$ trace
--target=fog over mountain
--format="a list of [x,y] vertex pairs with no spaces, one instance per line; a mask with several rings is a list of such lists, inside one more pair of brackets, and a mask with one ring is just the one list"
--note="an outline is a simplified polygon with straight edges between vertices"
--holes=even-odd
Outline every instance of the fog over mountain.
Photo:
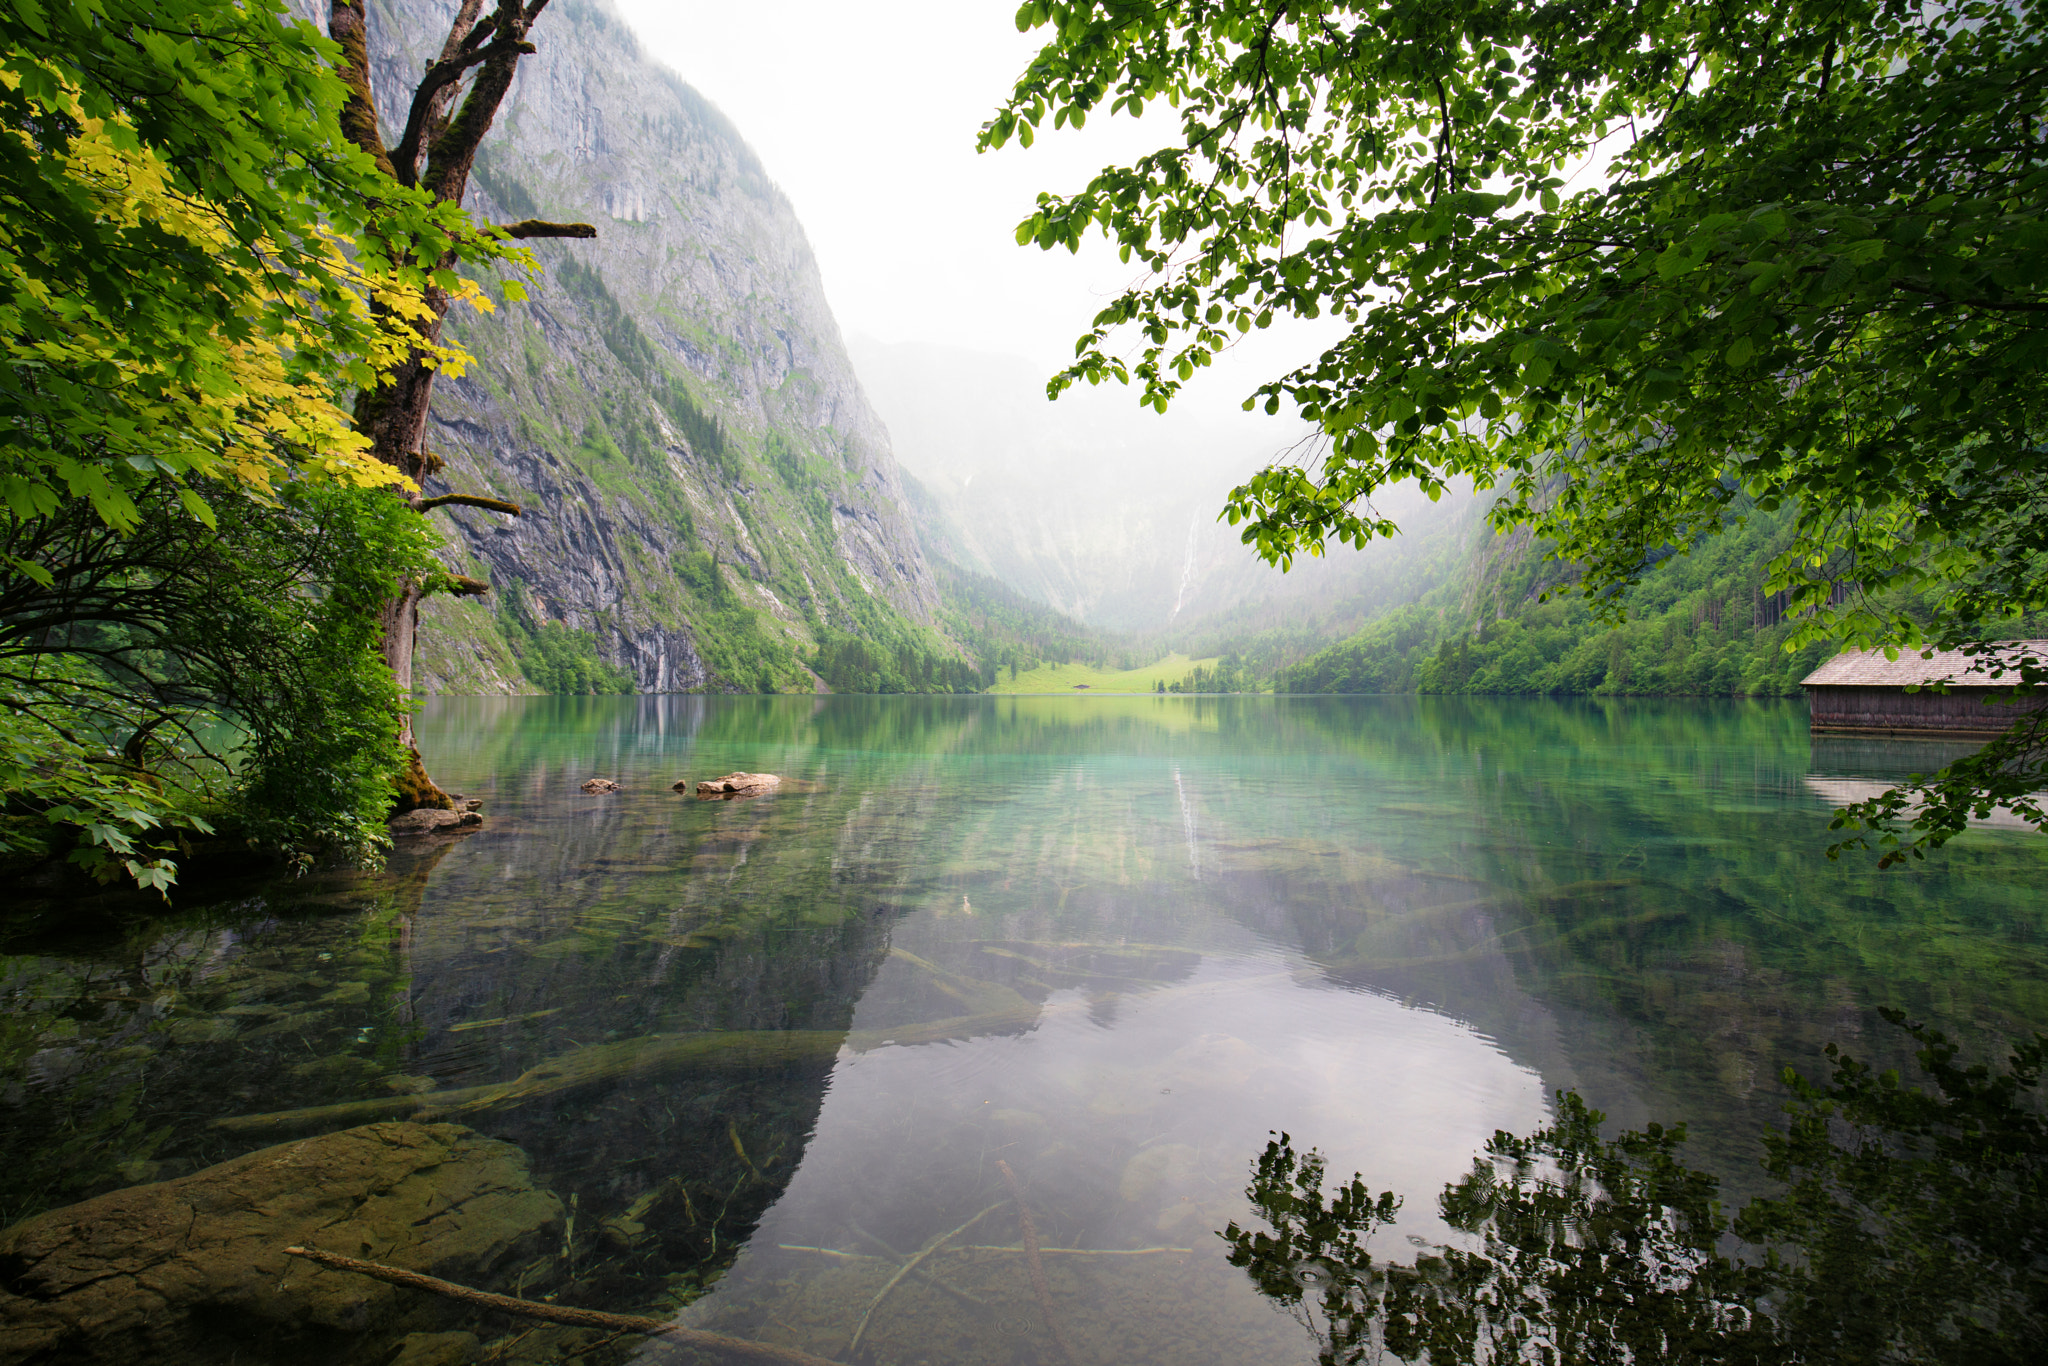
[[913,342],[891,344],[855,332],[847,347],[866,391],[890,432],[897,459],[929,495],[921,512],[928,546],[948,559],[991,576],[1092,626],[1115,631],[1179,630],[1263,603],[1293,613],[1378,590],[1385,571],[1465,510],[1470,498],[1448,498],[1434,505],[1412,488],[1396,489],[1380,504],[1404,526],[1404,538],[1360,552],[1337,546],[1327,558],[1303,560],[1284,576],[1241,543],[1239,530],[1218,519],[1230,489],[1275,458],[1299,458],[1305,423],[1240,411],[1241,394],[1197,381],[1164,416],[1138,406],[1135,390],[1116,385],[1070,390],[1056,402],[1046,400],[1044,371],[1021,357]]
[[[449,323],[477,364],[437,388],[433,439],[448,465],[437,484],[523,503],[519,520],[448,512],[450,567],[493,581],[492,600],[432,601],[418,669],[430,690],[509,691],[536,685],[535,634],[547,623],[587,640],[590,656],[645,691],[801,686],[822,632],[921,642],[946,657],[994,648],[946,636],[928,554],[952,561],[1142,650],[1220,652],[1284,623],[1290,659],[1420,592],[1420,557],[1465,505],[1399,491],[1381,504],[1404,525],[1401,541],[1299,562],[1287,575],[1262,562],[1219,517],[1229,490],[1272,460],[1312,457],[1299,417],[1242,411],[1246,393],[1326,346],[1329,323],[1253,333],[1193,380],[1164,415],[1138,405],[1136,389],[1112,384],[1045,397],[1051,365],[1022,333],[1013,342],[1039,359],[924,340],[885,343],[854,329],[845,347],[803,224],[737,126],[649,54],[609,0],[557,0],[480,156],[468,207],[489,220],[537,214],[598,223],[596,241],[539,244],[532,300]],[[423,53],[443,35],[454,0],[379,0],[371,52],[387,124],[397,116]]]

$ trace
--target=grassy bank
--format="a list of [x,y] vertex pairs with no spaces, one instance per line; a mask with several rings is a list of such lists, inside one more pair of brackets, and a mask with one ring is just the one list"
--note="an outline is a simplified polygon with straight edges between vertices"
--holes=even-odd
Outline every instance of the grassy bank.
[[986,691],[997,694],[1054,693],[1081,691],[1112,693],[1154,693],[1163,684],[1170,686],[1185,679],[1196,667],[1215,667],[1217,658],[1193,659],[1181,654],[1170,654],[1144,667],[1121,671],[1102,669],[1083,663],[1047,664],[1012,675],[1008,669],[1001,670],[995,684]]

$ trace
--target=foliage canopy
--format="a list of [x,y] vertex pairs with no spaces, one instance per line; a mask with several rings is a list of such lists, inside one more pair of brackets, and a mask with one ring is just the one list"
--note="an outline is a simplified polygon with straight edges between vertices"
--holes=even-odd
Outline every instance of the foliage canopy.
[[[375,845],[397,762],[398,691],[377,665],[377,581],[429,571],[431,534],[402,502],[380,509],[364,492],[411,484],[355,430],[351,396],[402,364],[460,366],[461,352],[420,338],[435,295],[488,301],[447,266],[458,260],[523,259],[500,235],[478,231],[458,207],[396,182],[340,134],[347,88],[334,69],[341,48],[294,18],[280,0],[24,1],[0,11],[0,611],[0,669],[8,704],[0,741],[10,820],[0,845],[34,844],[19,822],[74,827],[80,862],[162,888],[173,876],[164,829],[204,830],[206,812],[233,805],[244,832],[270,845]],[[231,716],[243,743],[232,768],[209,761],[207,733]]]
[[[0,331],[7,358],[0,394],[0,494],[15,517],[53,512],[64,497],[86,497],[111,526],[133,524],[135,490],[155,478],[217,477],[261,495],[282,477],[307,476],[375,486],[402,478],[371,459],[339,401],[407,357],[429,286],[454,289],[484,304],[474,285],[409,263],[455,250],[473,258],[506,255],[504,243],[476,232],[459,210],[393,185],[337,133],[344,88],[329,66],[338,50],[272,0],[233,6],[210,0],[47,5],[27,0],[0,17]],[[204,521],[204,505],[190,489],[182,501]],[[460,354],[442,348],[433,361],[460,364]]]
[[[1753,508],[1793,510],[1795,531],[1769,568],[1811,638],[1896,648],[1984,635],[2048,599],[2047,226],[2048,55],[2040,0],[1790,0],[1786,3],[1354,0],[1030,0],[1017,18],[1052,35],[982,135],[983,147],[1163,101],[1177,111],[1180,138],[1068,195],[1042,194],[1018,241],[1073,248],[1098,230],[1150,272],[1100,312],[1053,391],[1077,381],[1134,380],[1157,407],[1239,335],[1283,317],[1339,316],[1349,327],[1321,356],[1258,390],[1269,412],[1292,402],[1327,438],[1319,466],[1273,465],[1232,492],[1226,514],[1271,562],[1395,532],[1370,496],[1408,478],[1434,493],[1460,478],[1497,493],[1495,524],[1533,526],[1605,604],[1673,547],[1688,548]],[[1112,349],[1123,328],[1139,338],[1135,361]]]

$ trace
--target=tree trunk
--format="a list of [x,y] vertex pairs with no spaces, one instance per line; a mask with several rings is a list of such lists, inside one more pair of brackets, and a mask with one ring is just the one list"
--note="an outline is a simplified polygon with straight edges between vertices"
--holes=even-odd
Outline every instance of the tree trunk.
[[394,801],[394,814],[423,807],[453,809],[453,799],[435,784],[426,771],[414,735],[410,698],[413,682],[413,657],[417,632],[418,610],[422,595],[419,584],[404,579],[395,595],[380,605],[383,654],[403,699],[398,717],[399,743],[405,755]]
[[[340,116],[344,135],[375,159],[380,168],[400,184],[421,186],[443,203],[461,203],[480,143],[510,85],[520,57],[533,49],[525,36],[548,0],[500,0],[488,23],[477,24],[485,0],[462,0],[438,61],[428,68],[413,96],[405,133],[394,155],[384,144],[369,74],[367,15],[364,0],[330,0],[330,34],[343,48],[339,72],[350,93]],[[358,396],[355,413],[357,429],[372,440],[374,455],[420,484],[439,464],[422,447],[435,373],[416,352],[378,387]],[[379,610],[383,654],[400,692],[399,739],[406,756],[393,811],[423,807],[452,808],[452,799],[433,782],[422,762],[413,733],[410,698],[422,584],[401,578]],[[422,347],[438,343],[451,300],[443,290],[428,288],[429,318],[416,326]],[[595,236],[587,225],[534,224],[530,236]],[[427,264],[444,269],[456,264],[453,251]],[[418,509],[418,492],[401,495]],[[469,86],[457,109],[457,93],[465,81]]]

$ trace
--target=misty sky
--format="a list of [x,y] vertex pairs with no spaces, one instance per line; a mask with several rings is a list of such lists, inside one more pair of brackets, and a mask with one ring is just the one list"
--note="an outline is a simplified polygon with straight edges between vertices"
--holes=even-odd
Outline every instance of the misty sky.
[[[650,54],[672,67],[731,117],[797,209],[820,262],[828,296],[845,333],[863,332],[887,342],[921,341],[1023,356],[1049,374],[1072,354],[1072,343],[1102,304],[1133,279],[1133,271],[1101,245],[1076,257],[1015,246],[1013,232],[1041,189],[1075,190],[1106,162],[1126,160],[1176,135],[1167,110],[1143,119],[1098,117],[1083,132],[1043,136],[1033,148],[976,154],[975,135],[1040,45],[1014,28],[1015,0],[883,0],[851,6],[843,0],[759,0],[744,6],[695,0],[616,0]],[[1256,384],[1320,349],[1299,334],[1256,336],[1204,376],[1179,410],[1233,408]]]

